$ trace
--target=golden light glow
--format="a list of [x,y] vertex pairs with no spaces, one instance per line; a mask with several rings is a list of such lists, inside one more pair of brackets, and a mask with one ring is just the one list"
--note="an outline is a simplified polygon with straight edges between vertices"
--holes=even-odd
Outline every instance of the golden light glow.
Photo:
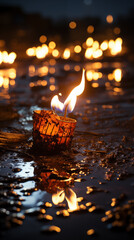
[[86,73],[86,77],[88,81],[97,80],[102,77],[102,73],[101,72],[97,72],[93,70],[87,70]]
[[112,48],[111,49],[111,54],[114,55],[115,55],[122,51],[122,44],[123,40],[121,38],[117,38],[114,42],[114,44]]
[[0,76],[0,87],[2,87],[4,80],[3,76]]
[[66,199],[70,211],[74,211],[79,208],[78,207],[77,197],[75,193],[72,189],[68,188],[64,189],[66,190],[58,190],[56,194],[55,192],[52,196],[52,202],[56,205],[57,205],[62,202],[65,200],[63,199]]
[[[73,89],[65,101],[64,104],[59,101],[58,95],[54,96],[52,99],[51,103],[51,107],[56,109],[56,108],[60,109],[62,112],[66,107],[68,112],[72,112],[75,106],[77,98],[77,96],[81,95],[84,90],[85,86],[85,69],[83,69],[82,77],[81,82],[78,86]],[[61,105],[63,109],[61,110]],[[60,107],[58,105],[59,103]]]
[[92,45],[94,41],[92,37],[89,37],[88,39],[87,37],[86,44],[88,47],[92,46]]
[[100,46],[101,50],[105,51],[106,50],[108,49],[108,41],[103,41]]
[[65,59],[69,59],[70,57],[70,49],[68,48],[66,48],[63,53],[63,58]]
[[39,39],[39,40],[41,43],[45,43],[47,41],[47,37],[45,35],[41,35]]
[[42,66],[44,67],[39,67],[38,70],[38,74],[40,77],[45,76],[48,74],[48,67],[46,66]]
[[31,77],[35,75],[35,66],[34,65],[30,65],[29,68],[29,76]]
[[114,40],[112,39],[108,41],[110,42],[108,44],[110,49],[112,49],[114,46]]
[[12,69],[9,69],[9,78],[14,79],[16,78],[16,70],[14,68],[10,68]]
[[3,63],[7,63],[11,64],[14,63],[15,60],[17,56],[15,52],[12,52],[8,54],[8,52],[6,51],[1,52],[0,50],[0,65],[3,61]]
[[75,29],[76,27],[76,22],[75,21],[71,21],[69,24],[69,26],[71,29]]
[[85,58],[89,59],[92,58],[93,52],[93,48],[87,48],[85,52]]
[[69,64],[65,64],[64,66],[64,70],[67,71],[71,70],[70,69],[70,65]]
[[113,21],[113,16],[111,15],[107,15],[106,20],[110,25]]
[[99,42],[98,41],[94,41],[93,44],[93,46],[92,46],[94,50],[97,50],[99,47]]
[[51,67],[50,66],[49,71],[50,74],[54,74],[55,72],[55,67]]
[[113,80],[114,76],[113,73],[109,73],[108,76],[108,80],[111,80],[109,81]]
[[64,103],[64,107],[68,106],[67,107],[67,110],[70,112],[72,112],[75,106],[77,98],[77,96],[81,95],[84,90],[85,86],[85,69],[83,69],[82,77],[81,82],[78,86],[73,89],[67,98]]
[[89,33],[93,33],[94,31],[94,27],[91,25],[90,24],[87,28],[87,32]]
[[93,74],[91,70],[87,70],[86,73],[86,77],[88,81],[92,81],[93,77]]
[[46,44],[41,45],[43,46],[38,46],[36,49],[36,57],[39,59],[45,58],[45,57],[48,53],[48,48]]
[[35,56],[36,54],[36,48],[34,46],[33,48],[29,48],[26,50],[26,54],[29,56]]
[[95,82],[96,83],[92,83],[92,87],[95,88],[99,87],[99,84]]
[[98,58],[102,56],[103,54],[102,50],[100,49],[97,50],[93,52],[93,56],[94,58]]
[[55,48],[52,52],[53,57],[58,57],[59,55],[59,51],[56,49]]
[[50,49],[54,49],[56,47],[56,43],[53,41],[49,42],[49,45],[48,45]]
[[74,52],[76,53],[80,53],[81,51],[81,46],[80,45],[76,45],[74,48]]
[[75,65],[74,68],[74,70],[77,72],[81,70],[79,69],[81,69],[79,65]]
[[[56,60],[54,59],[50,59],[49,62],[50,65],[54,66],[56,64]],[[55,51],[55,50],[54,49],[54,51]]]
[[116,71],[115,69],[113,73],[114,77],[114,78],[116,82],[120,82],[122,78],[122,70],[120,69],[116,69]]
[[50,83],[53,84],[55,83],[55,78],[54,77],[50,77],[49,80]]
[[55,85],[50,85],[49,89],[51,90],[49,91],[54,91],[56,89]]
[[115,27],[113,31],[114,31],[115,34],[120,34],[121,31],[119,27]]
[[43,86],[47,86],[47,81],[46,80],[42,80],[41,85]]

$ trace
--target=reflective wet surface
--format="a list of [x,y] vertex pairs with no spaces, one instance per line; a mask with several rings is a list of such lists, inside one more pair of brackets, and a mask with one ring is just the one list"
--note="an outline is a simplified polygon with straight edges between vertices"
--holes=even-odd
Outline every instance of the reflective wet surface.
[[[1,125],[0,148],[0,217],[1,239],[22,239],[29,236],[33,233],[33,239],[83,239],[93,238],[104,239],[133,239],[134,223],[133,215],[134,213],[134,178],[133,174],[134,170],[134,96],[133,69],[130,64],[121,61],[107,62],[94,62],[81,64],[51,61],[53,60],[37,64],[19,64],[14,68],[0,70],[0,121]],[[52,96],[59,92],[63,93],[61,99],[64,99],[72,89],[75,86],[80,82],[81,74],[83,66],[86,70],[86,88],[83,94],[78,97],[77,103],[74,111],[69,116],[76,119],[77,123],[71,149],[51,156],[34,153],[32,147],[33,142],[32,135],[33,121],[32,116],[34,110],[43,109],[50,109],[50,103]]]

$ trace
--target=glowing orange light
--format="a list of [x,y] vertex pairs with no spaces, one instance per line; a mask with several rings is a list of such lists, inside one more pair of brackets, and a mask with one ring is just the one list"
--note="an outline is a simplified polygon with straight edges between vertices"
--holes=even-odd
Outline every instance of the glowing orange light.
[[111,80],[109,81],[113,80],[114,76],[113,77],[113,73],[109,73],[108,76],[108,80]]
[[65,64],[64,66],[64,70],[67,71],[71,70],[70,69],[70,68],[69,64]]
[[38,68],[38,74],[41,78],[41,76],[46,76],[48,73],[48,67],[47,66],[43,66],[43,67]]
[[79,69],[81,69],[79,65],[75,65],[74,68],[74,70],[77,72],[81,70]]
[[59,55],[59,51],[56,49],[55,48],[52,52],[53,57],[58,57]]
[[56,43],[53,41],[49,42],[49,45],[48,45],[50,49],[54,49],[56,47]]
[[115,80],[116,82],[120,82],[122,78],[122,70],[120,69],[115,69],[113,73],[114,75]]
[[54,84],[55,82],[55,78],[54,77],[50,77],[49,80],[50,84]]
[[43,86],[47,86],[47,81],[46,80],[42,80],[41,85]]
[[109,47],[111,50],[114,46],[114,40],[112,38],[109,42]]
[[4,88],[8,88],[9,86],[9,78],[7,77],[5,77],[3,82],[3,86]]
[[31,76],[31,77],[35,75],[35,66],[34,65],[30,65],[29,68],[29,76]]
[[113,16],[112,15],[108,15],[106,18],[106,20],[110,25],[113,21]]
[[35,56],[36,54],[36,48],[32,47],[34,48],[29,48],[26,50],[26,54],[29,56]]
[[86,77],[88,81],[92,81],[93,77],[93,74],[91,70],[87,70],[86,73]]
[[115,34],[120,34],[121,31],[119,27],[115,27],[113,31],[114,31]]
[[69,24],[69,26],[71,29],[75,29],[76,27],[76,22],[75,21],[71,21]]
[[1,88],[4,82],[4,80],[3,76],[0,76],[0,86]]
[[56,60],[54,59],[50,59],[49,62],[50,65],[53,66],[56,64]]
[[11,79],[13,80],[10,80],[10,85],[13,86],[15,85],[15,80]]
[[93,44],[93,46],[92,46],[94,50],[97,50],[99,47],[99,42],[98,41],[94,41]]
[[88,39],[87,37],[86,44],[88,47],[92,46],[92,45],[94,41],[92,37],[89,37]]
[[55,85],[50,85],[49,89],[51,90],[49,91],[54,91],[56,89]]
[[70,58],[70,49],[66,48],[63,53],[63,58],[66,59]]
[[94,27],[91,25],[90,24],[87,28],[87,32],[89,33],[93,33],[94,31]]
[[74,48],[74,52],[76,53],[80,53],[81,51],[81,46],[80,45],[76,45]]
[[55,72],[55,68],[54,67],[50,67],[49,69],[49,73],[52,74],[56,73]]
[[56,95],[52,98],[51,105],[52,108],[56,108],[58,105],[58,104],[62,105],[63,110],[62,108],[63,111],[65,107],[66,109],[67,107],[68,112],[72,112],[75,106],[77,98],[77,96],[81,95],[84,90],[85,86],[85,70],[83,69],[82,77],[81,82],[78,86],[73,89],[65,101],[64,104],[59,101],[58,99],[58,95]]
[[93,52],[93,56],[94,58],[98,58],[102,56],[103,53],[101,49],[99,49]]
[[93,53],[93,48],[87,48],[85,52],[85,58],[90,59],[92,57]]
[[92,87],[95,88],[99,87],[99,84],[95,82],[96,83],[92,83]]
[[101,50],[105,51],[106,50],[108,49],[108,41],[103,41],[100,46]]
[[16,70],[14,68],[10,68],[12,69],[9,69],[9,78],[14,79],[16,78]]
[[45,43],[47,41],[47,37],[45,35],[41,35],[39,39],[39,40],[41,43]]

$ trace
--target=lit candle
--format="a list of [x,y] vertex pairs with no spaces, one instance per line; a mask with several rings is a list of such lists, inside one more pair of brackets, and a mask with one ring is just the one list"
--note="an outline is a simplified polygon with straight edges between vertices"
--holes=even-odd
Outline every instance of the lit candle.
[[[74,132],[76,124],[77,121],[74,119],[66,117],[67,113],[68,112],[72,112],[75,106],[77,98],[84,90],[85,86],[85,70],[83,69],[82,77],[81,82],[78,86],[73,89],[67,98],[64,103],[60,102],[57,94],[52,99],[51,104],[51,108],[54,110],[38,110],[34,111],[33,120],[33,131],[34,149],[41,150],[39,151],[50,153],[54,152],[58,152],[60,150],[64,150],[70,147]],[[64,111],[64,116],[60,116],[55,113],[55,109],[56,110]]]

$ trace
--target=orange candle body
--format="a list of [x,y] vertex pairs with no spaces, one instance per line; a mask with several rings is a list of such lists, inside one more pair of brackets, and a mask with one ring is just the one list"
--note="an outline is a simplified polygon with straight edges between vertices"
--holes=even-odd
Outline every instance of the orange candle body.
[[70,147],[71,142],[73,137],[74,131],[76,125],[76,121],[75,119],[67,118],[64,119],[64,117],[59,116],[51,110],[36,110],[35,112],[34,110],[33,121],[33,137],[34,147],[38,149],[46,152],[64,150]]

